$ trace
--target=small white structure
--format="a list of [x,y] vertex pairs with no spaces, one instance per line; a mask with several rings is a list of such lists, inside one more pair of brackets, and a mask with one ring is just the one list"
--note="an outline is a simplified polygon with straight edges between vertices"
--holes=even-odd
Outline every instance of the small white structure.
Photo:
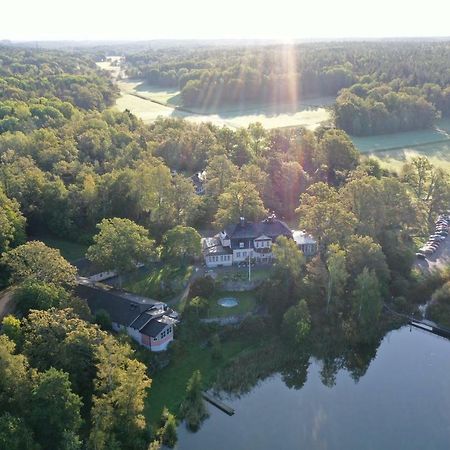
[[318,249],[317,241],[309,234],[305,231],[295,230],[293,232],[293,238],[299,248],[304,254],[306,256],[313,256],[317,253]]
[[211,268],[227,266],[231,266],[233,262],[233,256],[231,250],[228,248],[223,246],[219,236],[209,238],[202,238],[202,244],[203,254],[207,267]]

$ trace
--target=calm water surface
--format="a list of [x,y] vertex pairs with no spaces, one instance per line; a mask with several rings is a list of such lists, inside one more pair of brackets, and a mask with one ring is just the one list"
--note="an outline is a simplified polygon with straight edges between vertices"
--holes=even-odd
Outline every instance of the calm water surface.
[[321,364],[313,360],[309,368],[307,381],[301,390],[289,389],[283,382],[280,375],[276,375],[259,383],[250,393],[238,399],[227,399],[227,403],[235,408],[236,412],[232,418],[208,404],[210,415],[197,433],[190,433],[182,424],[179,428],[178,450],[272,450],[329,449],[344,450],[387,449],[430,450],[450,449],[450,342],[427,333],[405,327],[388,334],[383,340],[365,375],[356,383],[346,371],[339,372],[334,387],[327,387],[322,384],[319,374]]

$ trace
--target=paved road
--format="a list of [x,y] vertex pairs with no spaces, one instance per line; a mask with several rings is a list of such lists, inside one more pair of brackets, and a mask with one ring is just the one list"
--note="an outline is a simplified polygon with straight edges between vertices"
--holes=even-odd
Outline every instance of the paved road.
[[0,292],[0,322],[6,315],[13,314],[15,310],[15,304],[13,300],[13,288],[8,288]]
[[437,251],[433,254],[428,256],[426,260],[416,260],[416,266],[420,268],[424,271],[427,271],[435,269],[439,269],[444,267],[450,264],[450,234],[441,244]]

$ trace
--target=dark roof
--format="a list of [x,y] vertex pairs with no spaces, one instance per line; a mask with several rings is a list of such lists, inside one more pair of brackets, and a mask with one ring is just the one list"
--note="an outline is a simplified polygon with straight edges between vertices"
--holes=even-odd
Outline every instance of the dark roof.
[[164,310],[163,310],[159,308],[157,309],[153,309],[145,311],[130,324],[131,327],[140,330],[150,321],[153,319],[161,317],[164,314]]
[[144,328],[140,330],[141,332],[142,333],[148,336],[155,337],[167,326],[170,324],[168,323],[157,320],[151,320]]
[[105,310],[109,315],[112,321],[121,325],[128,326],[145,311],[152,307],[161,303],[156,301],[118,290],[101,283],[92,283],[84,279],[79,279],[76,289],[77,295],[86,300],[91,310],[94,314],[100,310]]
[[292,237],[292,232],[285,222],[282,221],[275,218],[268,218],[262,221],[254,223],[254,222],[241,221],[240,223],[230,226],[225,229],[226,234],[230,237],[231,240],[242,239],[254,239],[262,235],[265,235],[275,240],[277,237],[282,235],[288,237]]

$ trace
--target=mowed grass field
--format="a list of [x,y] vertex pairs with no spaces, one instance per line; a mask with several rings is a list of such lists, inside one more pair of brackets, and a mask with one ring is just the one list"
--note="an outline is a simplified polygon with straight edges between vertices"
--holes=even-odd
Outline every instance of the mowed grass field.
[[[238,106],[231,105],[203,108],[188,108],[192,113],[176,110],[173,115],[196,121],[210,121],[219,125],[227,125],[234,128],[245,127],[254,122],[261,122],[264,127],[269,128],[290,127],[302,125],[309,128],[314,128],[331,118],[329,107],[334,103],[334,97],[324,97],[322,98],[308,99],[301,102],[278,104],[269,103]],[[134,80],[121,80],[118,84],[122,92],[139,95],[140,98],[162,103],[171,107],[181,106],[180,94],[178,90],[159,88]]]
[[[329,97],[310,99],[293,104],[264,104],[246,105],[242,107],[222,107],[203,109],[190,109],[191,112],[176,109],[180,104],[180,98],[179,91],[172,89],[167,89],[151,86],[138,80],[122,79],[116,82],[121,91],[121,95],[116,103],[116,107],[122,111],[127,109],[147,123],[153,122],[158,116],[169,117],[180,117],[197,123],[204,122],[211,122],[219,126],[228,126],[232,128],[247,127],[250,123],[259,122],[267,129],[288,127],[303,126],[310,129],[314,129],[331,118],[330,106],[334,103],[334,97]],[[111,72],[112,76],[118,76],[117,67],[111,65],[110,61],[98,63],[100,68]]]
[[406,160],[416,156],[426,156],[436,166],[450,171],[450,119],[439,121],[434,129],[390,134],[366,137],[352,137],[352,140],[361,153],[368,155],[379,160],[382,166],[390,170],[398,172]]
[[322,123],[330,120],[331,115],[329,107],[334,101],[332,97],[310,99],[294,104],[284,104],[276,105],[272,104],[246,105],[240,108],[227,106],[218,108],[201,109],[201,108],[192,109],[188,112],[175,108],[180,105],[179,91],[149,86],[134,80],[120,80],[118,84],[122,93],[121,97],[117,100],[116,106],[121,110],[127,109],[149,124],[159,116],[165,116],[180,117],[197,123],[202,122],[211,122],[219,126],[228,126],[232,128],[247,127],[250,123],[259,122],[266,128],[276,128],[302,126],[313,130]]

